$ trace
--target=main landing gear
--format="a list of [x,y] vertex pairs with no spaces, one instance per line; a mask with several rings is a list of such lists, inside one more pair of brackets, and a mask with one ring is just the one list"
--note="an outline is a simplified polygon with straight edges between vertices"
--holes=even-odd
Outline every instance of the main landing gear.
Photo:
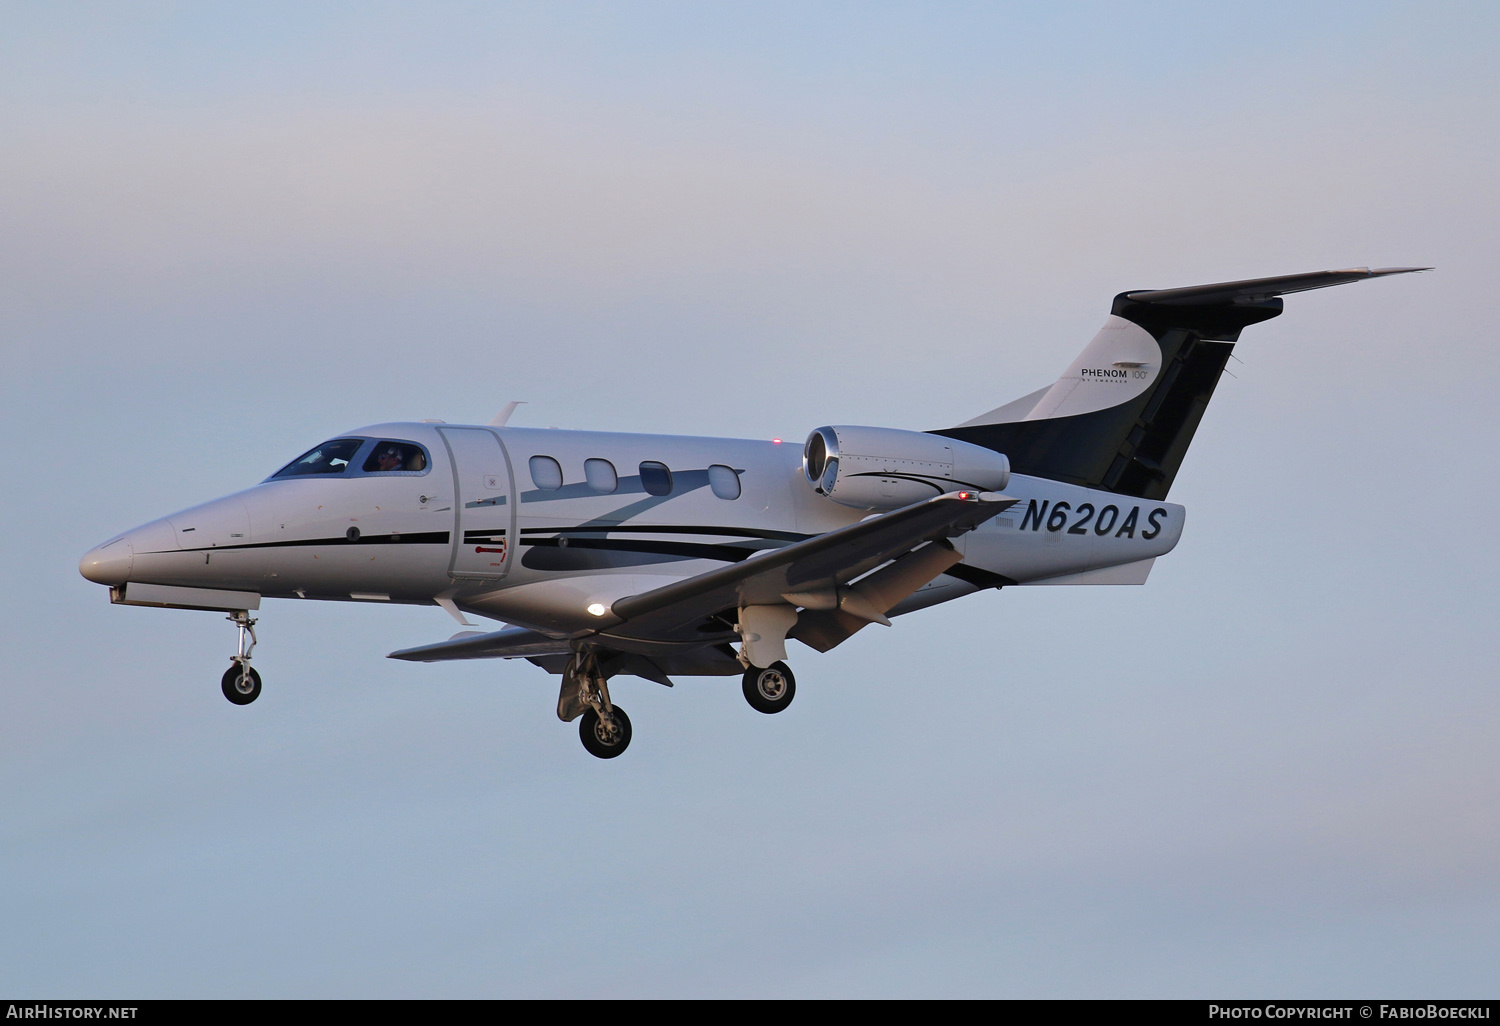
[[743,676],[743,693],[750,706],[760,712],[768,714],[778,713],[790,705],[795,695],[795,677],[785,662],[778,661],[766,668],[748,667]]
[[226,618],[238,626],[238,648],[229,668],[222,677],[221,688],[226,699],[237,705],[248,705],[259,697],[262,688],[260,676],[250,665],[251,653],[257,641],[253,628],[257,621],[248,616],[248,611],[236,611]]
[[[612,759],[623,753],[631,742],[632,730],[630,719],[621,708],[611,701],[607,681],[596,652],[586,649],[576,653],[563,674],[557,714],[566,723],[578,718],[580,738],[586,750],[597,758]],[[750,706],[763,714],[780,713],[790,705],[795,695],[795,677],[785,661],[778,661],[765,668],[750,667],[743,673],[743,693]]]
[[600,669],[597,657],[593,652],[585,650],[578,653],[564,674],[558,709],[559,718],[567,722],[581,715],[580,738],[585,749],[597,758],[612,759],[623,753],[630,743],[632,732],[630,721],[622,709],[611,702],[606,678]]
[[618,707],[612,707],[602,714],[592,707],[583,714],[580,723],[580,738],[586,750],[597,758],[610,759],[623,753],[631,740],[632,730],[630,721],[622,709]]

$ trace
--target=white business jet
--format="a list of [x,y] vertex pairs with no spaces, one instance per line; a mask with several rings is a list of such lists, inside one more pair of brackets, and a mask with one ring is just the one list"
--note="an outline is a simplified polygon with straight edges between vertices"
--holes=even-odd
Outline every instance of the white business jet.
[[239,628],[239,648],[220,684],[228,701],[245,706],[260,696],[262,680],[251,666],[256,611],[264,598],[438,605],[467,628],[469,614],[506,623],[500,631],[462,631],[448,640],[391,653],[391,658],[422,661],[521,657],[561,677],[558,717],[578,720],[584,747],[600,759],[621,755],[631,740],[631,722],[611,697],[609,679],[628,674],[671,687],[673,676],[740,675],[748,704],[765,714],[786,710],[796,692],[787,639],[827,652],[871,624],[987,589],[1017,585],[1144,584],[1154,559],[1174,549],[1184,526],[1184,508],[1164,500],[1242,328],[1280,314],[1283,294],[1426,268],[1362,268],[1118,295],[1105,325],[1056,383],[954,427],[927,432],[860,426],[820,426],[798,447],[768,441],[529,429],[505,426],[513,405],[487,427],[428,422],[374,424],[323,442],[250,489],[142,525],[87,552],[79,570],[121,604],[224,611]]

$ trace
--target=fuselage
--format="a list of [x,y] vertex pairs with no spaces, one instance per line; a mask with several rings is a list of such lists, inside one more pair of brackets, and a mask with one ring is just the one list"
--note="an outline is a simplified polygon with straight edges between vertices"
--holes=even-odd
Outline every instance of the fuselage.
[[[85,577],[118,590],[137,584],[247,592],[270,598],[431,604],[451,601],[458,609],[561,636],[590,632],[613,601],[861,520],[871,513],[831,502],[808,485],[800,446],[771,441],[420,423],[388,423],[347,432],[252,488],[148,522],[91,550],[79,564]],[[1183,507],[1014,474],[1005,492],[1019,500],[1011,510],[952,542],[965,560],[892,610],[894,615],[998,585],[1055,581],[1112,567],[1144,564],[1174,547],[1183,527]]]

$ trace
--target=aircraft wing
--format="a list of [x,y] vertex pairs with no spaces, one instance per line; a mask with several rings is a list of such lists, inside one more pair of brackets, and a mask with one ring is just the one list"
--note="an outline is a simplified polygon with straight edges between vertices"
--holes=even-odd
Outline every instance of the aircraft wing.
[[[685,628],[690,631],[711,615],[741,606],[814,603],[876,567],[936,542],[968,532],[1019,501],[997,493],[954,492],[936,497],[780,548],[765,550],[737,563],[615,601],[611,609],[613,622],[606,628],[606,634],[649,640],[665,640]],[[570,642],[512,625],[494,633],[464,632],[446,641],[395,651],[388,658],[425,662],[566,655],[571,651]],[[960,558],[950,550],[945,557],[901,561],[903,566],[912,566],[923,583]],[[843,634],[853,633],[855,626],[843,628]]]
[[567,639],[555,639],[537,631],[519,627],[510,626],[494,632],[463,632],[446,641],[391,652],[388,657],[402,660],[429,662],[472,659],[531,657],[569,654],[571,650]]
[[927,543],[966,533],[1019,501],[997,493],[955,492],[942,495],[777,549],[768,550],[737,563],[615,601],[610,611],[621,621],[607,629],[607,633],[643,638],[666,636],[724,610],[745,606],[784,604],[811,606],[817,595],[827,595],[885,562],[900,557]]

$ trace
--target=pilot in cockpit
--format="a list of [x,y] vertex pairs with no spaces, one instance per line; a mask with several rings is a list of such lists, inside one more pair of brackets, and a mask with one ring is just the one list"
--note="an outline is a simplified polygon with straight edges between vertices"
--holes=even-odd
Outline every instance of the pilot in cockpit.
[[363,469],[365,473],[420,472],[426,469],[427,461],[420,447],[412,444],[392,441],[381,441],[374,448],[364,464]]

